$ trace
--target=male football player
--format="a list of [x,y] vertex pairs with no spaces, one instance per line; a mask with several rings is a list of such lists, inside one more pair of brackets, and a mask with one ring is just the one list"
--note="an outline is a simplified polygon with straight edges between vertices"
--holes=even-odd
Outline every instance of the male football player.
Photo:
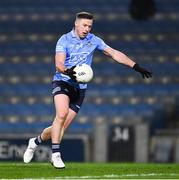
[[90,32],[92,28],[93,22],[93,14],[86,12],[81,12],[76,14],[76,18],[74,24],[74,28],[69,32],[61,36],[57,43],[56,48],[55,62],[56,68],[56,72],[53,79],[52,86],[53,90],[52,91],[56,112],[55,117],[51,126],[46,128],[42,132],[38,137],[30,139],[28,146],[24,154],[24,162],[28,163],[33,159],[34,152],[38,145],[47,140],[51,138],[52,144],[52,153],[51,162],[55,168],[64,168],[65,166],[61,158],[60,149],[60,144],[65,130],[76,116],[82,104],[87,86],[87,84],[78,83],[75,79],[75,73],[73,70],[76,65],[84,63],[91,65],[93,59],[93,55],[95,50],[99,50],[119,63],[126,65],[138,72],[145,78],[150,78],[152,75],[152,73],[145,69],[141,67],[123,53],[113,48],[108,45],[100,38],[91,33]]

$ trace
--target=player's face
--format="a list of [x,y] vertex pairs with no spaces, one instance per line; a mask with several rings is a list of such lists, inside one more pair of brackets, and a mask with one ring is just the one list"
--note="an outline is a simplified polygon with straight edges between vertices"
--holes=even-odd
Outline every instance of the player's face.
[[89,19],[77,19],[75,22],[75,31],[78,37],[82,39],[86,37],[91,30],[93,22],[93,20]]

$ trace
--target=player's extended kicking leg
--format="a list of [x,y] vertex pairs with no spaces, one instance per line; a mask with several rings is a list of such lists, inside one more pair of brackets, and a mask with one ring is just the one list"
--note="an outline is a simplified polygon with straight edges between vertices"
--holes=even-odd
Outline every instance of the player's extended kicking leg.
[[[50,138],[51,140],[51,134],[52,126],[48,126],[50,127],[45,128],[39,136],[35,138],[31,138],[29,141],[28,146],[24,154],[24,157],[23,158],[25,163],[29,163],[32,159],[35,151],[38,145],[45,141],[49,140]],[[69,109],[69,112],[64,124],[64,126],[62,128],[60,136],[60,142],[63,136],[64,132],[66,129],[71,123],[75,117],[76,117],[77,113],[71,109]]]

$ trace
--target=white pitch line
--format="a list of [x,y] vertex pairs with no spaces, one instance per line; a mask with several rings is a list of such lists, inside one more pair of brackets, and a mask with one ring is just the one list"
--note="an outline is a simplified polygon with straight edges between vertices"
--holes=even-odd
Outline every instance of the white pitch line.
[[117,175],[113,174],[109,175],[97,176],[71,176],[57,177],[54,179],[88,179],[103,178],[118,178],[133,177],[141,177],[152,176],[150,177],[155,176],[172,176],[170,177],[175,176],[179,176],[179,174],[173,173],[151,173],[147,174],[141,173],[143,174],[125,174]]
[[[59,180],[64,179],[76,179],[74,180],[81,179],[115,179],[124,178],[131,177],[129,178],[134,177],[134,178],[137,177],[145,177],[150,176],[148,177],[157,176],[162,176],[166,177],[170,176],[171,178],[175,176],[179,176],[179,174],[177,173],[150,173],[146,174],[142,173],[143,174],[125,174],[117,175],[113,174],[109,175],[95,176],[70,176],[54,177],[49,177],[33,178],[29,178],[17,179],[20,180],[35,180],[33,179],[39,180],[46,179],[50,180],[59,179]],[[4,178],[3,180],[5,180]]]

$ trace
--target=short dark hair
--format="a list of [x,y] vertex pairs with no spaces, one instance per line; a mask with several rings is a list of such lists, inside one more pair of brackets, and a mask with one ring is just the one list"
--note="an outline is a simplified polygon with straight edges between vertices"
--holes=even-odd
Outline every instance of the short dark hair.
[[93,20],[93,15],[91,13],[87,12],[80,12],[76,14],[76,19],[89,19]]

